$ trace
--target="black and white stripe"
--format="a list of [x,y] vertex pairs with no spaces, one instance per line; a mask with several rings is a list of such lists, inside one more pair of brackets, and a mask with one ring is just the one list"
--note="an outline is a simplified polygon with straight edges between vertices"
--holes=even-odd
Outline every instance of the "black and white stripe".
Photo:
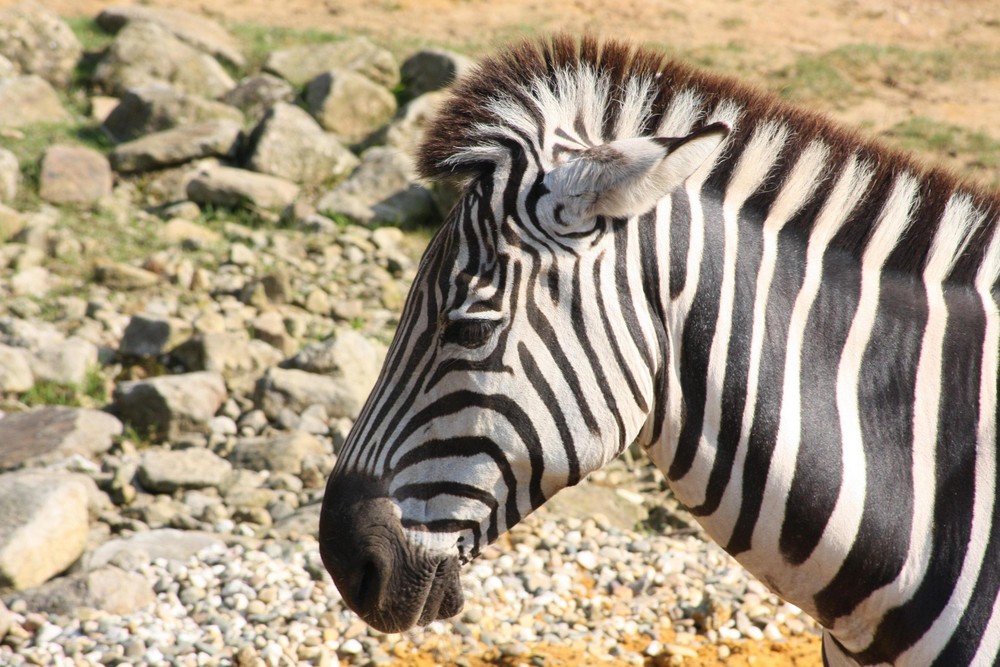
[[383,478],[415,546],[470,557],[550,496],[603,465],[637,438],[711,535],[771,588],[815,616],[829,631],[823,644],[829,665],[991,665],[1000,650],[1000,508],[996,504],[1000,253],[1000,200],[748,89],[623,45],[558,39],[543,45],[523,45],[481,65],[433,127],[420,159],[424,175],[465,178],[465,194],[426,252],[380,380],[346,444],[337,468]]

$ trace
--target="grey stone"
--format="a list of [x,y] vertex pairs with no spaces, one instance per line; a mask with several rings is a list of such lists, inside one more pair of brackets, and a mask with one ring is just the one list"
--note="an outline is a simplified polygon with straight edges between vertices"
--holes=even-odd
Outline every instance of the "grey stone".
[[172,218],[160,229],[159,234],[160,239],[169,245],[181,245],[191,248],[200,248],[214,245],[222,242],[222,235],[207,226],[181,218]]
[[70,27],[54,13],[35,3],[22,3],[0,11],[0,53],[16,65],[21,73],[39,75],[56,86],[66,86],[70,81],[74,70],[82,54],[82,47]]
[[110,288],[127,290],[140,289],[153,286],[160,282],[160,276],[152,272],[126,264],[107,260],[95,261],[95,277],[96,281]]
[[102,126],[116,142],[129,141],[151,133],[214,120],[223,120],[242,125],[244,115],[237,109],[224,103],[180,91],[164,84],[154,84],[131,89],[125,92],[119,102],[103,121]]
[[295,97],[295,90],[292,85],[283,79],[266,73],[261,73],[243,79],[231,90],[221,97],[220,101],[242,111],[247,118],[257,121],[273,106],[280,102],[292,102]]
[[270,109],[252,133],[249,141],[251,148],[247,165],[250,169],[300,183],[317,184],[329,179],[341,178],[359,165],[359,160],[332,135],[325,132],[307,112],[293,105],[279,102]]
[[11,278],[10,283],[13,294],[20,296],[27,296],[39,298],[45,296],[52,287],[52,277],[49,271],[41,266],[28,266],[17,271]]
[[191,200],[203,204],[228,207],[251,206],[267,209],[281,210],[292,204],[299,195],[299,186],[285,179],[236,168],[219,166],[214,168],[203,170],[190,181],[187,188],[187,194]]
[[110,614],[121,615],[130,614],[156,602],[156,595],[149,581],[142,574],[125,571],[115,566],[107,566],[90,571],[76,573],[50,581],[40,586],[22,592],[19,596],[33,611],[54,614],[77,614],[84,609],[98,610]]
[[[0,394],[25,392],[34,386],[34,376],[30,364],[30,353],[24,349],[0,344]],[[3,442],[0,438],[0,449],[4,448]],[[0,420],[0,426],[4,423]]]
[[196,336],[175,350],[173,355],[187,370],[205,370],[219,373],[228,378],[270,367],[280,361],[283,357],[282,353],[270,345],[258,340],[250,340],[246,330],[206,332]]
[[13,615],[9,610],[2,600],[0,600],[0,641],[3,641],[12,625],[14,621]]
[[103,454],[111,448],[114,438],[122,434],[123,427],[120,421],[110,414],[97,410],[56,406],[46,406],[26,412],[8,415],[0,420],[0,469],[13,467],[27,463],[38,465],[68,458],[75,455],[92,456]]
[[84,475],[38,472],[18,472],[0,475],[0,588],[20,590],[38,585],[67,568],[81,555],[85,546],[89,528],[88,505],[88,484],[93,485]]
[[197,531],[185,531],[168,528],[163,528],[145,532],[132,534],[127,537],[109,540],[85,556],[82,567],[86,570],[100,568],[121,558],[123,554],[140,553],[149,559],[162,559],[179,563],[185,563],[204,549],[222,549],[226,544],[214,534]]
[[352,379],[361,385],[358,391],[361,398],[366,397],[373,387],[385,357],[386,351],[383,345],[372,341],[353,329],[339,326],[330,337],[323,341],[310,344],[289,360],[289,366],[301,370],[340,379]]
[[280,539],[297,539],[303,536],[311,536],[318,539],[319,520],[321,505],[317,503],[299,508],[290,515],[274,523],[270,532]]
[[108,32],[116,32],[126,25],[135,22],[145,22],[154,23],[163,28],[179,39],[197,48],[238,67],[243,66],[245,61],[237,39],[218,23],[202,14],[195,14],[176,9],[169,8],[135,5],[120,5],[104,8],[96,18],[98,25]]
[[270,419],[276,419],[283,409],[289,409],[297,413],[314,404],[320,404],[325,407],[329,415],[335,418],[345,416],[356,418],[368,393],[362,387],[368,384],[355,378],[336,379],[296,369],[270,368],[257,383],[254,395],[255,406],[263,410]]
[[403,87],[407,99],[412,99],[429,92],[439,90],[449,86],[472,69],[474,62],[467,57],[451,51],[440,49],[425,49],[415,53],[404,60],[400,68]]
[[92,368],[98,365],[98,349],[93,343],[76,336],[71,336],[63,341],[47,345],[34,350],[31,360],[32,370],[37,380],[45,380],[64,385],[78,386],[83,384]]
[[155,83],[165,83],[183,91],[214,99],[231,89],[235,83],[222,66],[211,56],[185,43],[157,24],[139,21],[130,23],[121,29],[96,68],[92,79],[108,94],[122,95],[128,89]]
[[351,39],[333,43],[304,45],[272,52],[265,63],[264,69],[285,79],[297,86],[303,85],[323,72],[333,68],[353,71],[386,88],[394,88],[399,82],[399,68],[392,55],[386,50],[376,46],[363,36]]
[[374,133],[365,140],[365,145],[385,145],[398,148],[410,156],[414,156],[431,121],[449,95],[443,92],[430,92],[413,99],[403,107],[389,123]]
[[131,317],[120,342],[118,350],[120,354],[139,357],[153,357],[169,352],[174,348],[184,342],[191,336],[192,328],[191,323],[178,318],[139,314]]
[[11,60],[1,54],[0,55],[0,80],[15,77],[18,73],[18,69]]
[[151,449],[143,452],[137,473],[140,484],[151,493],[172,493],[182,489],[217,488],[225,483],[232,470],[232,464],[207,449],[198,446],[181,450]]
[[416,176],[412,160],[401,149],[390,147],[373,147],[361,154],[361,165],[344,181],[321,197],[316,206],[318,211],[329,216],[345,216],[358,223],[369,224],[376,222],[422,221],[439,215],[430,192],[416,183]]
[[205,157],[224,157],[236,154],[243,131],[239,124],[226,120],[214,120],[157,132],[117,146],[111,154],[111,163],[115,170],[121,172],[132,172],[145,171],[182,163]]
[[[17,195],[21,176],[19,163],[15,154],[8,150],[0,148],[0,203],[13,201]],[[0,235],[0,240],[2,240],[2,235]]]
[[18,235],[25,228],[25,217],[18,211],[0,203],[0,242],[5,243]]
[[55,144],[46,150],[42,159],[39,181],[39,195],[45,200],[55,204],[93,204],[102,198],[111,194],[113,177],[107,158],[102,153],[84,146]]
[[263,341],[274,347],[284,355],[290,355],[299,347],[294,337],[290,335],[285,325],[284,319],[279,312],[271,310],[263,313],[252,320],[250,324],[255,338]]
[[56,92],[46,80],[36,75],[26,75],[0,80],[0,127],[18,128],[40,123],[57,123],[70,121],[70,115],[63,107]]
[[548,500],[543,507],[545,512],[549,512],[560,517],[570,517],[583,520],[592,518],[599,513],[607,519],[610,525],[623,530],[632,530],[648,516],[648,511],[643,507],[634,503],[617,493],[616,489],[583,481],[579,485],[564,489]]
[[141,433],[150,432],[168,438],[174,438],[182,432],[204,430],[208,422],[227,398],[226,387],[221,374],[209,371],[202,371],[119,383],[115,389],[113,399],[115,409],[124,421],[132,425]]
[[391,119],[397,108],[396,100],[389,91],[361,75],[348,70],[328,70],[310,81],[306,88],[304,96],[309,111],[324,129],[333,133],[347,143],[356,143]]
[[272,437],[258,437],[241,439],[236,444],[230,457],[235,466],[260,471],[283,472],[298,474],[302,471],[303,460],[309,456],[322,456],[328,453],[326,449],[314,435],[302,432],[293,432]]

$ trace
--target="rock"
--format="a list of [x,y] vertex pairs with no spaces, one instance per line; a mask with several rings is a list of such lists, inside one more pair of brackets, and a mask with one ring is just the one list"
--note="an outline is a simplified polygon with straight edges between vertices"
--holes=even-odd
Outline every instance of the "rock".
[[123,355],[139,357],[154,357],[167,353],[191,337],[192,327],[189,322],[177,318],[138,314],[131,317],[119,344],[118,352]]
[[[0,394],[9,393],[19,393],[31,389],[34,385],[34,376],[31,370],[30,361],[30,354],[25,349],[0,344]],[[0,436],[0,452],[5,448],[4,439]],[[4,458],[0,453],[0,461]],[[5,467],[0,463],[0,468]],[[0,426],[4,422],[0,421]]]
[[52,289],[52,277],[48,270],[40,266],[29,266],[16,272],[10,279],[11,290],[15,295],[39,298],[43,297]]
[[279,76],[297,86],[301,86],[325,71],[332,69],[337,69],[353,71],[388,89],[395,87],[399,82],[399,69],[392,55],[386,50],[376,46],[363,36],[334,43],[304,45],[272,52],[265,61],[264,70]]
[[[17,195],[21,176],[19,163],[15,154],[8,150],[0,148],[0,203],[13,201]],[[0,241],[4,238],[0,235]]]
[[87,478],[81,475],[40,472],[17,472],[0,475],[0,588],[26,589],[41,584],[71,565],[83,552],[89,528]]
[[126,264],[104,260],[99,260],[95,265],[95,281],[113,289],[122,289],[126,290],[139,289],[155,285],[160,282],[160,276],[149,271]]
[[219,373],[228,378],[270,367],[280,362],[284,355],[273,347],[259,340],[250,340],[246,331],[220,331],[202,333],[176,349],[172,355],[188,370],[205,370]]
[[412,99],[432,91],[436,91],[450,86],[455,80],[469,72],[474,67],[474,62],[465,56],[451,51],[439,49],[424,49],[413,54],[403,62],[400,69],[403,88],[407,99]]
[[243,112],[246,117],[255,121],[259,121],[267,111],[280,102],[291,103],[295,97],[295,89],[285,80],[266,73],[261,73],[243,79],[232,89],[220,98],[221,102],[236,108]]
[[63,385],[79,386],[84,383],[89,372],[98,365],[98,350],[95,344],[76,336],[72,336],[64,340],[35,349],[31,358],[31,365],[36,381],[43,380]]
[[159,234],[160,239],[169,245],[181,245],[188,248],[199,248],[216,245],[222,241],[222,235],[206,226],[180,218],[172,218],[160,229]]
[[157,24],[139,21],[130,23],[121,29],[96,68],[92,80],[108,94],[120,95],[131,88],[157,83],[168,84],[180,90],[210,98],[216,98],[231,89],[235,83],[222,66],[211,56],[185,43]]
[[347,70],[328,70],[311,80],[305,90],[305,101],[309,111],[324,129],[333,133],[347,143],[359,142],[370,133],[388,121],[396,111],[396,100],[389,91],[361,75]]
[[327,450],[315,436],[304,432],[293,432],[273,437],[258,437],[241,439],[236,444],[230,457],[235,466],[258,471],[269,471],[273,473],[285,472],[298,475],[302,470],[303,460],[309,456],[323,456],[328,454]]
[[68,25],[54,13],[35,3],[21,3],[0,12],[0,53],[16,65],[21,73],[38,75],[53,85],[61,87],[69,84],[74,70],[82,54],[82,46]]
[[648,512],[641,506],[629,501],[617,493],[616,489],[591,483],[585,481],[576,486],[564,489],[548,500],[544,507],[545,511],[563,517],[571,517],[583,520],[592,518],[598,513],[607,518],[610,525],[623,530],[634,530],[638,524],[647,518]]
[[252,133],[249,142],[251,147],[247,167],[256,171],[280,177],[290,181],[308,184],[317,184],[329,179],[337,179],[347,174],[359,164],[359,160],[332,135],[325,132],[307,112],[293,105],[279,102],[270,109]]
[[18,68],[7,58],[0,53],[0,80],[14,77],[18,75]]
[[95,95],[90,97],[90,118],[99,123],[103,124],[111,114],[120,104],[119,98],[102,95]]
[[114,408],[124,421],[132,425],[141,434],[149,432],[170,439],[185,431],[203,430],[227,397],[226,386],[220,373],[208,371],[197,372],[159,377],[143,380],[120,382],[115,389],[113,399]]
[[409,156],[415,156],[425,131],[449,94],[442,92],[431,92],[420,96],[407,103],[390,123],[377,131],[365,140],[365,145],[385,145],[397,148],[405,152]]
[[205,157],[226,157],[234,154],[238,149],[243,130],[239,124],[225,120],[215,120],[158,132],[117,146],[110,155],[111,163],[115,170],[121,172],[132,172],[145,171],[182,163]]
[[162,84],[155,84],[131,89],[124,93],[120,101],[104,120],[102,126],[116,142],[129,141],[154,132],[216,120],[229,121],[242,127],[243,115],[239,110],[228,105],[196,95],[183,92]]
[[8,609],[1,599],[0,602],[0,641],[3,641],[14,621],[12,613]]
[[0,243],[5,243],[22,232],[25,226],[25,218],[16,210],[0,203]]
[[40,123],[55,123],[68,122],[71,117],[63,107],[56,92],[46,80],[36,75],[27,75],[0,80],[0,128],[18,128]]
[[397,222],[401,220],[425,221],[439,215],[430,192],[415,183],[416,177],[412,161],[402,150],[390,147],[373,147],[361,154],[361,165],[347,179],[325,194],[317,203],[317,210],[328,216],[345,216],[360,224],[371,224],[377,221]]
[[93,204],[103,197],[110,195],[112,188],[112,173],[107,158],[101,153],[88,147],[72,145],[56,144],[46,150],[42,159],[39,181],[39,195],[45,200],[55,204]]
[[290,355],[296,351],[298,344],[293,336],[288,333],[283,319],[280,313],[272,310],[263,313],[250,322],[254,337],[265,342],[274,347],[284,355]]
[[84,557],[83,568],[86,570],[100,568],[110,563],[119,561],[123,555],[141,554],[147,559],[162,559],[184,564],[204,549],[222,549],[226,544],[214,534],[197,531],[187,531],[165,528],[130,535],[126,537],[109,540]]
[[281,210],[292,204],[298,196],[299,186],[285,179],[236,168],[220,166],[202,171],[189,182],[187,192],[190,199],[198,203],[225,207],[252,206],[266,209]]
[[270,368],[257,383],[254,395],[255,407],[263,410],[271,420],[276,419],[284,408],[299,413],[311,404],[320,404],[324,406],[331,417],[357,417],[368,391],[361,389],[366,383],[355,378],[338,379],[294,369]]
[[171,493],[183,489],[218,488],[226,481],[232,470],[232,464],[207,449],[198,446],[180,450],[152,449],[143,452],[137,473],[139,481],[146,490],[155,493]]
[[167,8],[136,5],[131,6],[120,5],[104,8],[95,20],[102,29],[114,33],[132,22],[147,22],[156,24],[184,42],[200,50],[222,59],[235,66],[242,67],[245,63],[245,59],[241,51],[238,40],[218,23],[202,14],[194,14],[180,10]]
[[318,539],[319,518],[321,506],[318,502],[298,509],[290,515],[274,523],[270,532],[281,539],[298,539],[303,536],[311,536]]
[[53,580],[40,586],[22,592],[19,596],[33,611],[54,614],[77,615],[82,609],[91,609],[117,615],[130,614],[156,602],[156,595],[149,581],[142,574],[125,571],[115,566],[107,566],[86,572],[80,572]]
[[105,453],[111,448],[114,438],[122,434],[123,427],[120,421],[112,415],[97,410],[56,406],[48,406],[25,412],[8,415],[0,420],[0,469],[9,468],[27,463],[39,465],[79,455],[90,457]]
[[323,341],[310,344],[289,360],[289,367],[338,379],[351,379],[359,383],[358,396],[363,400],[370,392],[378,376],[386,354],[385,347],[373,342],[358,332],[346,327],[338,327],[332,336]]

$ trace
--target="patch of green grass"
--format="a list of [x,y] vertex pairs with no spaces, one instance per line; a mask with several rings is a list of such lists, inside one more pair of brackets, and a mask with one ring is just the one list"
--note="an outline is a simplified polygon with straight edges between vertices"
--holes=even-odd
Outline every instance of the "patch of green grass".
[[1000,53],[969,48],[918,50],[892,45],[863,44],[844,45],[826,53],[802,56],[793,63],[770,74],[770,84],[779,89],[784,97],[797,101],[826,101],[839,106],[871,94],[876,87],[910,88],[931,82],[979,79],[995,75],[997,59]]
[[91,405],[103,405],[108,399],[105,379],[99,367],[92,367],[87,373],[82,383],[78,385],[64,384],[46,380],[38,380],[33,387],[19,396],[19,400],[26,405],[33,407],[47,405],[78,407],[85,403]]
[[918,116],[899,123],[883,133],[884,138],[890,143],[900,148],[936,158],[945,156],[962,167],[963,171],[969,172],[994,185],[1000,185],[1000,140],[986,133],[940,122],[927,118]]
[[94,19],[88,16],[80,16],[76,17],[69,17],[64,19],[80,42],[84,50],[88,52],[102,51],[113,41],[114,35],[103,30]]
[[242,72],[259,72],[270,52],[291,47],[334,42],[343,40],[345,35],[317,30],[304,30],[250,23],[234,23],[227,26],[231,33],[240,41],[247,62]]

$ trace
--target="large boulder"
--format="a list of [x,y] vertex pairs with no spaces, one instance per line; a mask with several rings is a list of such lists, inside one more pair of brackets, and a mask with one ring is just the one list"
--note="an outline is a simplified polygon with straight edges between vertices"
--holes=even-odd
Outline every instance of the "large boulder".
[[109,32],[117,32],[124,26],[134,22],[143,22],[154,23],[184,42],[238,67],[245,65],[245,58],[241,52],[238,40],[218,23],[202,14],[194,14],[176,9],[137,5],[119,5],[105,8],[101,11],[96,20],[99,26]]
[[88,499],[93,483],[86,476],[44,472],[19,472],[0,475],[0,589],[9,588],[19,590],[39,585],[69,567],[83,553],[89,528]]
[[111,194],[113,181],[112,171],[106,157],[101,153],[88,147],[76,145],[55,144],[46,150],[42,159],[39,181],[39,194],[42,199],[55,204],[93,204],[102,198]]
[[44,345],[34,349],[30,361],[35,378],[63,385],[78,386],[84,383],[89,372],[98,365],[99,353],[97,346],[78,336],[71,337]]
[[185,43],[157,24],[139,21],[127,24],[118,34],[95,70],[93,79],[106,93],[120,95],[131,88],[158,83],[168,84],[186,92],[210,98],[217,98],[234,86],[235,82],[218,62],[209,55]]
[[254,395],[255,406],[263,410],[270,419],[277,419],[283,410],[287,409],[298,414],[311,405],[322,405],[331,418],[349,417],[356,418],[360,411],[368,392],[364,387],[369,386],[365,379],[353,378],[334,378],[296,369],[270,368],[257,383]]
[[268,437],[255,437],[242,439],[237,442],[229,459],[238,467],[261,471],[270,471],[272,474],[282,472],[297,474],[301,473],[303,462],[308,456],[324,456],[329,453],[320,441],[313,435],[299,431]]
[[174,350],[172,356],[190,371],[205,370],[219,373],[228,379],[259,371],[279,363],[283,357],[282,353],[262,340],[251,340],[245,330],[237,331],[216,331],[204,332],[195,336]]
[[172,493],[179,490],[207,488],[218,488],[226,482],[232,471],[232,464],[207,449],[199,447],[193,447],[179,450],[161,449],[151,449],[143,452],[137,472],[138,479],[144,488],[153,493]]
[[309,114],[297,106],[280,102],[270,109],[252,133],[249,142],[251,147],[247,165],[250,169],[296,182],[307,184],[316,184],[346,175],[359,164],[359,160],[332,135],[325,132]]
[[202,123],[208,121],[223,120],[242,125],[243,117],[240,111],[232,106],[196,95],[183,92],[162,84],[153,84],[128,90],[124,93],[119,102],[103,121],[103,127],[116,142],[130,141],[147,134],[182,126]]
[[226,120],[214,120],[157,132],[117,146],[110,155],[112,167],[118,172],[140,172],[183,163],[202,158],[232,156],[238,149],[242,136],[242,129],[239,124]]
[[347,143],[358,143],[369,134],[392,118],[397,108],[396,100],[389,91],[361,75],[349,70],[328,70],[311,80],[305,90],[305,100],[310,112],[324,129],[335,134]]
[[425,49],[417,52],[407,58],[400,67],[403,87],[407,99],[412,99],[429,92],[446,88],[473,68],[474,62],[467,57],[454,52],[441,49]]
[[410,156],[414,156],[424,137],[424,133],[449,95],[445,92],[437,91],[424,94],[408,102],[389,123],[365,139],[365,145],[384,145],[398,148]]
[[145,314],[136,314],[131,317],[122,336],[118,349],[119,354],[134,357],[154,357],[167,353],[184,342],[191,336],[192,328],[188,321],[176,318]]
[[215,372],[203,371],[119,383],[114,391],[113,404],[118,415],[142,434],[149,433],[172,439],[186,431],[205,430],[209,421],[215,414],[227,398],[226,386],[221,375]]
[[265,62],[264,69],[281,77],[297,86],[301,86],[329,69],[336,69],[353,71],[386,88],[394,88],[400,81],[399,68],[392,54],[363,37],[359,37],[335,43],[303,45],[272,52]]
[[52,12],[35,3],[26,2],[0,11],[0,52],[24,74],[36,74],[56,86],[62,87],[69,84],[74,70],[82,55],[82,46],[68,25]]
[[[31,356],[29,352],[22,348],[0,344],[0,394],[24,392],[32,388],[35,382],[34,375],[31,369]],[[3,443],[0,439],[0,449],[4,448]]]
[[187,190],[188,197],[196,203],[227,207],[250,206],[266,209],[282,210],[294,203],[299,193],[299,186],[285,179],[236,168],[220,166],[201,171],[188,183]]
[[13,201],[17,195],[21,176],[19,163],[15,154],[7,149],[0,148],[0,203]]
[[53,614],[76,615],[83,609],[95,610],[114,615],[130,614],[155,603],[156,595],[150,582],[142,574],[125,571],[115,566],[107,566],[102,568],[61,577],[20,593],[18,597],[33,611]]
[[204,549],[221,549],[226,545],[218,536],[210,533],[163,528],[116,538],[102,544],[83,558],[83,569],[94,569],[103,567],[112,562],[122,562],[123,558],[128,559],[134,558],[143,560],[162,559],[181,564],[185,563]]
[[63,107],[53,87],[42,77],[35,75],[25,75],[0,80],[0,128],[7,127],[16,128],[41,123],[55,123],[68,122],[71,118],[69,114]]
[[107,452],[111,448],[114,438],[122,434],[123,427],[120,421],[110,414],[97,410],[56,406],[46,406],[26,412],[8,415],[0,420],[0,469],[9,468],[27,463],[44,464],[75,455],[94,456]]
[[221,97],[220,101],[238,109],[255,122],[260,120],[271,107],[280,102],[292,102],[295,98],[295,90],[292,85],[283,79],[267,73],[262,73],[242,79],[236,86]]

